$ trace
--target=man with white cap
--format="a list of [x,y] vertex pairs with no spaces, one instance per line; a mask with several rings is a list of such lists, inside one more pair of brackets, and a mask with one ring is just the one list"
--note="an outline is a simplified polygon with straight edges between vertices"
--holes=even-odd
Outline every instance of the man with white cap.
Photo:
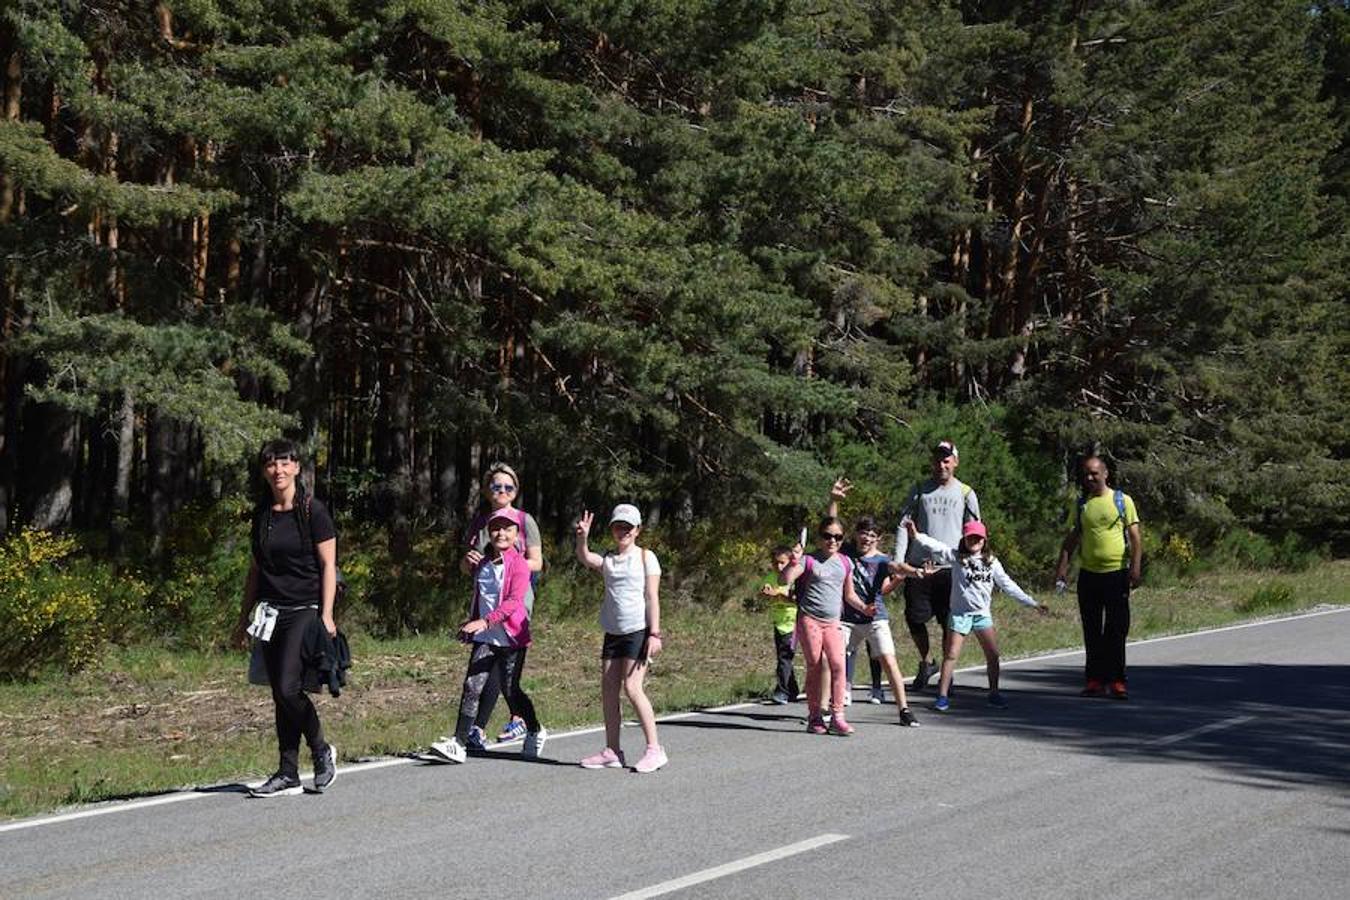
[[964,523],[981,519],[976,492],[954,476],[959,462],[959,452],[951,440],[942,440],[933,447],[931,457],[931,478],[913,487],[901,511],[901,518],[896,534],[895,558],[921,569],[926,567],[937,570],[921,578],[907,578],[904,585],[906,623],[920,658],[911,689],[923,691],[940,666],[931,658],[931,644],[927,624],[930,619],[936,618],[942,630],[944,647],[948,628],[952,574],[949,564],[934,564],[930,552],[917,542],[911,542],[905,524],[912,521],[918,530],[953,550],[960,544]]

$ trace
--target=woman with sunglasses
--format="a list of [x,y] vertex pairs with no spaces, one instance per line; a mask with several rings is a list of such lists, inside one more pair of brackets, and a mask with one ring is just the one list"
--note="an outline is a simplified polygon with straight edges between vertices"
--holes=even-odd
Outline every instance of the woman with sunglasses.
[[[814,734],[852,735],[855,729],[844,719],[843,704],[846,688],[844,643],[841,620],[844,603],[869,616],[875,613],[875,605],[861,603],[855,592],[852,579],[852,562],[841,551],[845,535],[842,523],[837,517],[828,516],[821,520],[818,530],[818,549],[784,570],[780,576],[780,584],[797,585],[799,642],[803,649],[806,663],[806,687],[808,710],[808,731]],[[821,706],[826,666],[829,670],[831,718],[828,728],[823,718]]]
[[314,766],[313,792],[322,793],[336,778],[336,749],[326,741],[316,708],[303,690],[304,654],[307,632],[321,626],[331,638],[338,634],[333,616],[337,584],[335,525],[325,505],[308,494],[299,479],[300,456],[297,444],[280,438],[264,444],[259,454],[260,473],[267,486],[267,496],[255,509],[252,532],[252,563],[246,580],[243,602],[235,634],[236,644],[246,643],[248,634],[260,642],[275,706],[275,723],[280,755],[280,767],[266,782],[250,791],[251,796],[269,798],[302,793],[298,769],[299,742],[303,734],[310,749]]
[[[518,525],[515,549],[522,555],[531,575],[531,588],[537,582],[537,575],[543,568],[542,546],[539,527],[531,515],[515,507],[520,491],[520,483],[516,472],[510,465],[499,461],[490,465],[485,476],[483,494],[488,503],[488,510],[476,516],[465,532],[465,551],[460,563],[460,571],[468,576],[478,571],[491,542],[488,528],[489,518],[501,511],[511,513]],[[478,752],[486,749],[485,728],[501,688],[494,673],[483,688],[478,717],[468,734],[466,747],[471,751]],[[496,739],[500,742],[523,738],[528,731],[526,723],[507,695],[511,718]],[[532,615],[534,594],[532,590],[527,598],[527,614]]]

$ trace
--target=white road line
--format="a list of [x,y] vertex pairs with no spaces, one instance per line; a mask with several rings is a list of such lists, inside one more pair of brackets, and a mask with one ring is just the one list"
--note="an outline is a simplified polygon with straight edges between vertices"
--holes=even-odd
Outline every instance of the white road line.
[[824,846],[848,839],[847,835],[833,834],[824,834],[814,838],[711,868],[682,877],[618,896],[613,900],[640,900],[659,896],[779,860]]
[[[205,798],[219,793],[207,787],[149,798],[124,801],[108,801],[103,805],[67,813],[0,824],[0,833],[21,830],[120,812],[127,812],[149,807]],[[1130,642],[1128,646],[1136,646],[1287,622],[1333,614],[1350,612],[1350,607],[1338,607],[1290,616]],[[406,765],[419,760],[409,757],[393,757],[352,764],[343,764],[341,771],[344,776],[399,765]],[[752,701],[672,714],[657,718],[658,722],[676,721],[708,713],[726,712],[763,706],[763,701]],[[1003,668],[1079,655],[1084,652],[1080,649],[1002,661]],[[549,735],[549,742],[603,732],[603,726],[592,726]],[[983,672],[983,663],[957,669],[958,673]],[[499,746],[509,746],[519,741],[513,741]],[[624,722],[626,727],[636,723]]]
[[1167,746],[1205,734],[1226,729],[1240,725],[1255,719],[1255,716],[1239,716],[1211,723],[1182,732],[1147,742],[1145,746]]

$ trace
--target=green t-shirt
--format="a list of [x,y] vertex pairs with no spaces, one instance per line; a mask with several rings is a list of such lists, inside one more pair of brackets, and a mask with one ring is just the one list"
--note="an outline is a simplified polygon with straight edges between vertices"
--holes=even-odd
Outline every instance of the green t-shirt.
[[1128,568],[1130,560],[1125,537],[1125,528],[1140,522],[1132,499],[1123,493],[1124,521],[1115,503],[1114,488],[1089,499],[1082,507],[1082,522],[1078,524],[1079,508],[1077,498],[1072,502],[1069,521],[1071,525],[1078,525],[1080,534],[1079,550],[1081,570],[1097,573],[1108,573]]

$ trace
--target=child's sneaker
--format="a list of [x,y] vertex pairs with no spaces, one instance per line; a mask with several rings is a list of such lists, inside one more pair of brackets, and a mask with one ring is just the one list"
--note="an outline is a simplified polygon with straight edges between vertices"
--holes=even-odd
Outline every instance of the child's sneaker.
[[1105,686],[1101,680],[1093,678],[1088,678],[1086,684],[1079,696],[1090,697],[1100,697],[1105,695]]
[[899,724],[903,727],[919,727],[920,723],[907,706],[899,712]]
[[844,718],[841,714],[836,714],[831,717],[829,728],[829,733],[839,736],[850,736],[854,734],[855,730]]
[[869,703],[874,704],[880,704],[884,702],[884,693],[882,688],[878,687],[873,687],[870,692]]
[[456,737],[452,736],[430,744],[430,755],[434,757],[440,762],[456,764],[463,764],[468,756],[465,748]]
[[522,757],[529,759],[539,759],[548,737],[547,729],[541,726],[538,732],[528,732],[525,737],[522,749]]
[[950,703],[947,696],[939,695],[935,700],[931,707],[936,711],[946,713],[950,708]]
[[1008,703],[1001,693],[997,691],[991,691],[988,696],[987,703],[991,708],[1000,709],[1007,709]]
[[1125,681],[1121,680],[1116,680],[1111,682],[1109,689],[1109,694],[1111,698],[1118,700],[1128,700],[1128,693]]
[[648,745],[644,754],[634,767],[635,772],[645,774],[653,772],[667,764],[668,758],[663,749],[658,745]]
[[808,722],[807,731],[812,734],[822,735],[827,733],[827,728],[822,717],[818,716],[811,716]]
[[512,717],[497,736],[496,741],[499,743],[509,742],[520,738],[526,735],[527,729],[525,722],[521,719],[516,717]]
[[580,760],[581,767],[589,769],[616,768],[622,768],[625,763],[622,751],[617,752],[607,747],[603,750]]
[[472,726],[467,735],[464,744],[466,750],[471,753],[482,753],[487,750],[486,735],[481,727],[476,726]]

